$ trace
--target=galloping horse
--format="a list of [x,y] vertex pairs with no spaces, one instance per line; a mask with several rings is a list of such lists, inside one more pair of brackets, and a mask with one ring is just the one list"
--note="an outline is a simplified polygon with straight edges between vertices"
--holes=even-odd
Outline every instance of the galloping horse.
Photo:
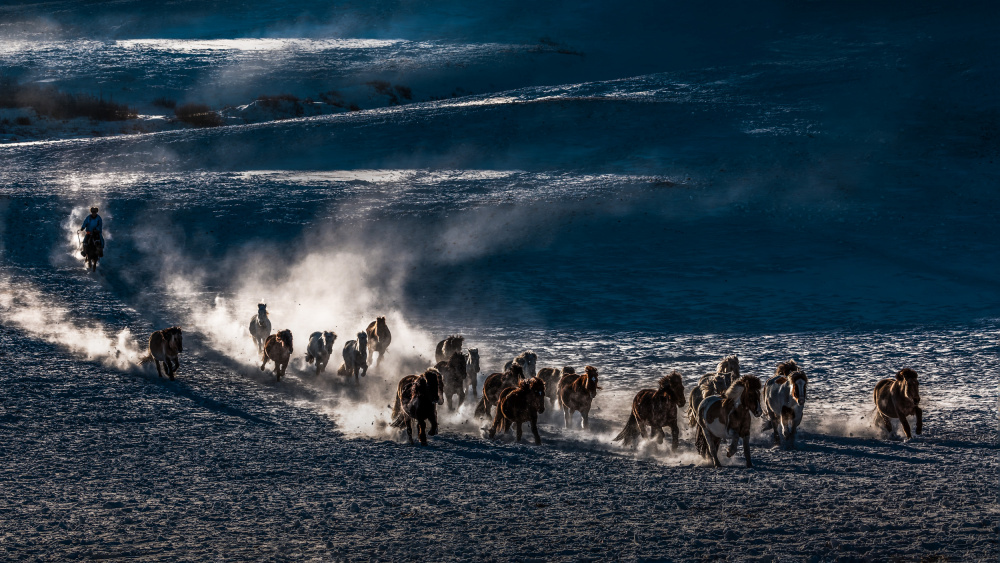
[[563,411],[566,429],[570,427],[573,411],[579,411],[582,416],[582,424],[585,429],[589,428],[588,417],[592,402],[598,390],[602,389],[598,384],[598,372],[596,368],[588,365],[585,369],[585,373],[580,375],[572,374],[565,374],[560,378],[558,398]]
[[347,341],[344,346],[342,354],[344,362],[338,370],[338,375],[343,375],[349,377],[354,376],[356,384],[359,380],[359,374],[365,376],[368,368],[367,357],[367,336],[365,332],[358,332],[356,340]]
[[308,365],[315,361],[316,373],[317,376],[324,371],[332,354],[333,346],[335,340],[337,336],[334,332],[326,331],[322,332],[315,332],[310,335],[305,357]]
[[380,363],[386,353],[391,340],[391,334],[387,326],[385,316],[378,316],[376,320],[369,324],[366,330],[367,341],[367,348],[369,356],[367,360],[368,365],[372,363],[376,352],[379,354],[376,366]]
[[258,306],[258,313],[251,318],[249,326],[249,332],[259,354],[263,352],[264,343],[271,333],[271,326],[266,309],[266,304],[260,303]]
[[[392,413],[393,420],[390,425],[397,428],[406,427],[410,445],[413,445],[411,420],[417,420],[418,434],[421,444],[427,446],[427,435],[437,435],[438,427],[436,412],[436,405],[442,402],[440,393],[442,388],[441,375],[435,368],[430,368],[421,375],[409,375],[401,379],[397,386],[396,400]],[[426,431],[426,420],[430,420],[431,428],[429,432]]]
[[795,449],[795,435],[801,420],[806,397],[807,377],[803,371],[795,371],[790,374],[772,377],[765,383],[763,393],[764,412],[767,416],[766,420],[773,432],[774,446],[781,446],[781,437],[779,433],[779,426],[789,449]]
[[83,254],[85,258],[86,268],[92,272],[95,272],[100,258],[102,255],[99,245],[98,237],[88,235],[83,244]]
[[482,390],[482,395],[473,415],[479,418],[490,416],[490,408],[498,403],[501,393],[504,389],[516,387],[521,380],[525,379],[521,366],[517,364],[511,364],[509,368],[502,373],[492,373],[485,379]]
[[464,337],[459,335],[452,335],[441,341],[436,345],[435,352],[435,362],[438,362],[446,360],[451,357],[453,353],[461,351],[464,341]]
[[458,394],[458,403],[456,408],[460,408],[465,401],[467,372],[465,356],[460,352],[454,352],[448,360],[440,361],[434,366],[440,373],[443,379],[444,387],[444,394],[448,407],[449,411],[453,410],[452,403],[452,394]]
[[174,375],[179,366],[178,355],[183,351],[182,336],[182,331],[180,327],[176,326],[154,332],[150,335],[148,346],[149,354],[139,362],[145,364],[154,360],[160,378],[164,377],[160,366],[161,362],[167,375],[171,381],[176,380]]
[[657,444],[662,444],[665,436],[662,427],[667,425],[672,431],[671,451],[676,451],[679,444],[679,430],[677,424],[677,408],[685,405],[682,375],[675,371],[659,379],[659,389],[641,389],[634,398],[630,417],[622,431],[612,441],[622,441],[625,446],[634,447],[639,437],[646,438],[645,426],[650,426],[650,437],[657,437]]
[[260,367],[261,372],[265,369],[266,363],[270,360],[275,363],[274,371],[278,382],[285,374],[290,357],[293,351],[293,340],[291,330],[285,329],[267,337],[264,343],[262,355],[262,363]]
[[467,353],[463,354],[466,360],[466,373],[467,377],[470,381],[474,398],[478,398],[477,388],[478,386],[478,374],[480,371],[480,358],[478,348],[470,348]]
[[516,424],[516,436],[519,443],[522,438],[522,424],[529,421],[536,445],[541,445],[541,440],[537,427],[537,415],[545,412],[545,383],[537,378],[521,380],[516,388],[504,389],[500,396],[494,421],[489,433],[490,439],[494,438],[497,431],[502,429],[505,434],[512,424]]
[[686,414],[689,426],[694,427],[698,426],[698,409],[703,399],[709,396],[719,395],[731,385],[732,381],[740,377],[739,361],[737,355],[731,355],[722,359],[718,364],[714,374],[707,374],[701,377],[697,385],[692,388],[688,403],[688,409]]
[[877,426],[890,433],[892,429],[891,418],[898,418],[907,439],[912,439],[910,427],[906,417],[914,414],[916,418],[916,434],[922,434],[922,411],[918,406],[920,399],[917,378],[917,372],[909,368],[905,368],[896,374],[895,379],[882,379],[876,385],[873,392],[873,397],[875,404],[875,415],[874,420]]
[[730,441],[726,455],[732,457],[742,437],[746,467],[752,467],[749,438],[751,422],[751,414],[759,418],[762,414],[760,394],[761,390],[761,382],[756,376],[746,375],[734,381],[721,396],[709,396],[702,401],[698,409],[698,421],[700,429],[696,442],[697,451],[704,457],[711,457],[715,467],[721,467],[717,454],[720,442],[727,437]]

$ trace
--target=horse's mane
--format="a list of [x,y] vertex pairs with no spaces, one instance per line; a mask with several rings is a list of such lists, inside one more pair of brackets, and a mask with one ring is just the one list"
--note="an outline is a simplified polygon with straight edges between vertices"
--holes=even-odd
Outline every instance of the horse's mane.
[[734,396],[736,392],[736,387],[740,386],[752,392],[760,392],[762,385],[760,380],[757,376],[749,375],[744,375],[732,382],[732,383],[725,391],[723,395],[726,399],[735,400],[739,397]]
[[795,370],[789,377],[790,382],[794,384],[796,381],[801,380],[808,382],[808,379],[804,371]]
[[786,362],[779,363],[776,368],[775,375],[784,376],[790,375],[794,372],[799,371],[798,367],[796,363],[792,358]]
[[276,337],[283,342],[286,342],[290,346],[292,346],[293,342],[292,332],[288,329],[284,329],[284,330],[277,332]]
[[918,376],[917,372],[910,368],[904,368],[895,375],[896,379],[901,381],[907,378],[917,378]]
[[681,379],[682,377],[679,372],[675,370],[669,374],[660,378],[658,381],[659,389],[664,390],[670,387],[671,383],[674,378]]

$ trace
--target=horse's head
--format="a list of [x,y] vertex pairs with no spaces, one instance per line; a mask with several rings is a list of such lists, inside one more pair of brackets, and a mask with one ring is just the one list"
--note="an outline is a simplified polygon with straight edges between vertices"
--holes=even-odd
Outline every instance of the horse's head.
[[716,373],[721,374],[728,372],[733,373],[733,379],[738,379],[740,375],[739,361],[737,355],[730,355],[721,360],[717,366]]
[[919,404],[919,388],[917,378],[918,376],[916,371],[910,368],[905,368],[896,374],[896,378],[902,389],[904,395],[914,402],[914,404]]
[[333,345],[337,337],[336,333],[329,331],[324,331],[323,334],[325,347],[328,353],[332,354],[333,350]]
[[804,406],[806,399],[807,377],[805,373],[801,371],[794,371],[789,377],[792,398],[801,406]]
[[356,334],[357,339],[358,349],[360,351],[367,351],[367,333],[363,331]]
[[266,304],[262,303],[258,303],[258,311],[257,315],[259,324],[262,323],[264,319],[266,319],[268,314],[266,310]]
[[292,333],[289,329],[285,329],[278,332],[277,337],[287,348],[288,353],[293,353],[293,340]]
[[[470,348],[468,351],[468,358],[467,375],[471,375],[474,376],[478,374],[480,370],[480,358],[478,348]],[[470,367],[471,369],[471,373],[468,373]]]
[[[428,398],[440,405],[444,403],[443,382],[443,378],[438,370],[434,368],[428,368],[418,379],[418,386],[423,380],[425,386],[422,393]],[[418,394],[421,388],[418,387]]]
[[376,327],[379,328],[384,328],[386,325],[386,317],[384,316],[378,316],[376,319]]
[[443,348],[444,351],[451,350],[461,350],[464,344],[464,337],[460,335],[453,335],[446,338]]
[[564,366],[561,373],[564,375],[567,374],[576,374],[575,368],[571,366]]
[[763,413],[761,403],[761,395],[762,383],[758,377],[751,375],[740,377],[740,379],[744,384],[743,397],[743,401],[751,412],[756,417],[761,417]]
[[180,327],[176,326],[166,330],[169,334],[168,339],[169,345],[175,349],[179,353],[183,351],[182,335],[182,331]]
[[528,390],[528,405],[540,414],[544,413],[545,405],[545,383],[541,378],[533,377],[527,380],[523,380],[519,385],[520,388]]
[[598,374],[598,370],[593,366],[589,365],[585,367],[584,379],[584,387],[589,393],[591,398],[596,397],[597,390],[602,389],[598,384],[599,375]]
[[679,372],[673,371],[672,373],[664,377],[659,380],[659,386],[676,405],[683,407],[686,403],[683,385],[683,379]]
[[537,355],[528,349],[516,358],[514,363],[520,363],[526,377],[531,378],[535,377],[536,373],[536,369]]
[[505,371],[504,375],[504,379],[511,380],[515,383],[521,381],[525,379],[523,368],[516,362],[511,364],[509,368]]

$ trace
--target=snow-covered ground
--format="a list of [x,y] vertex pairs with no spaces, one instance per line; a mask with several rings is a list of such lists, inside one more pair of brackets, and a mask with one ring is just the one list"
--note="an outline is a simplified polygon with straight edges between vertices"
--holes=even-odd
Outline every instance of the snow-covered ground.
[[[329,5],[220,2],[64,2],[0,7],[0,66],[5,74],[78,92],[107,93],[151,116],[158,97],[230,107],[230,126],[196,130],[174,123],[128,132],[109,124],[32,122],[30,133],[0,149],[0,559],[141,558],[155,560],[397,560],[989,560],[998,557],[996,476],[1000,327],[998,172],[1000,119],[995,98],[995,15],[988,4],[850,7],[821,3],[782,8],[668,8],[661,5],[541,2],[529,12],[520,5],[411,2]],[[405,435],[386,426],[397,379],[428,366],[436,342],[457,332],[483,353],[479,382],[525,348],[537,352],[540,367],[595,365],[602,376],[589,430],[562,428],[562,415],[550,408],[541,416],[542,446],[486,439],[470,405],[442,414],[442,432],[425,448],[405,445]],[[768,434],[754,432],[752,470],[736,456],[717,471],[698,457],[685,421],[679,452],[647,443],[633,452],[610,442],[628,417],[632,396],[675,368],[689,387],[722,357],[736,352],[744,372],[765,376],[791,357],[809,374],[808,399],[797,451],[771,449]],[[925,432],[912,440],[880,437],[869,425],[872,385],[906,366],[919,372]],[[378,315],[386,315],[393,337],[387,358],[356,386],[335,375],[341,346]],[[296,348],[286,380],[261,371],[246,329],[258,302],[266,302],[275,329],[291,328]],[[182,325],[186,339],[176,382],[139,363],[151,330]],[[249,105],[261,95],[315,96],[331,90],[360,109],[270,116]],[[76,230],[94,203],[105,220],[108,252],[95,275],[83,272]],[[316,377],[303,362],[309,332],[337,332],[330,372]],[[396,106],[372,81],[410,88],[413,97]]]

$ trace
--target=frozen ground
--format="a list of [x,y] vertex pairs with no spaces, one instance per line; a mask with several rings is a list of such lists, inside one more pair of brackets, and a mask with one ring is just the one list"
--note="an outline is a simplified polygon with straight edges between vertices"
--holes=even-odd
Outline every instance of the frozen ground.
[[[789,9],[663,12],[663,7],[541,3],[531,15],[503,2],[487,8],[411,3],[317,6],[179,1],[156,7],[138,2],[61,2],[0,8],[0,65],[10,73],[77,90],[111,88],[136,106],[161,96],[238,105],[263,94],[356,91],[372,78],[413,87],[413,102],[395,107],[371,98],[361,111],[228,127],[82,139],[57,128],[38,130],[35,140],[0,147],[0,559],[308,560],[927,560],[996,561],[999,296],[996,254],[1000,125],[993,90],[995,35],[982,6],[877,5],[855,12],[821,2]],[[412,447],[385,425],[396,380],[425,367],[437,340],[457,332],[482,351],[484,376],[527,347],[539,353],[539,366],[596,365],[602,377],[590,431],[563,428],[557,412],[542,414],[542,447],[484,438],[469,406],[448,414],[428,448]],[[636,391],[676,368],[688,387],[730,353],[739,353],[744,372],[767,376],[778,362],[794,357],[811,377],[798,451],[774,450],[763,432],[754,436],[753,470],[738,461],[716,471],[697,458],[687,424],[677,454],[647,444],[632,452],[612,444]],[[377,315],[386,315],[394,337],[387,359],[356,387],[331,374],[312,376],[302,358],[309,332],[336,330],[336,350]],[[877,436],[868,422],[871,386],[905,366],[919,372],[925,432],[911,441]],[[263,299],[275,326],[295,333],[295,359],[282,383],[258,369],[245,327]],[[169,382],[137,363],[150,330],[183,325],[186,342],[177,381]],[[83,273],[74,232],[90,204],[101,205],[109,250],[96,275]]]

